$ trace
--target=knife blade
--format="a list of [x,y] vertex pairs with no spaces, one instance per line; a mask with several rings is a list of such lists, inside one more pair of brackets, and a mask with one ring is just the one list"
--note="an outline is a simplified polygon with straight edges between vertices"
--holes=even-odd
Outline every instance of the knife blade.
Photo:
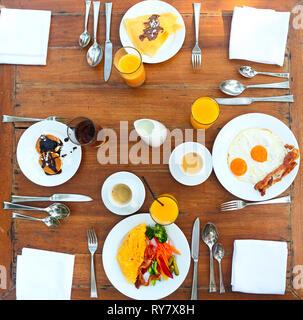
[[112,44],[110,40],[110,29],[111,19],[112,3],[106,2],[105,5],[106,25],[106,32],[105,51],[104,70],[104,78],[105,82],[107,82],[110,76],[112,65]]
[[265,97],[248,97],[228,98],[215,98],[218,104],[225,105],[248,105],[254,102],[264,101],[265,102],[294,102],[294,98],[293,95],[283,95],[285,96]]
[[22,196],[12,195],[11,198],[11,202],[14,203],[24,202],[41,201],[53,201],[80,202],[85,202],[94,200],[90,197],[85,195],[75,194],[53,194],[52,196],[48,197],[42,197]]
[[193,277],[192,285],[191,300],[196,300],[198,299],[197,278],[197,269],[199,254],[200,233],[200,222],[199,218],[197,218],[194,223],[192,232],[191,251],[191,256],[194,262]]

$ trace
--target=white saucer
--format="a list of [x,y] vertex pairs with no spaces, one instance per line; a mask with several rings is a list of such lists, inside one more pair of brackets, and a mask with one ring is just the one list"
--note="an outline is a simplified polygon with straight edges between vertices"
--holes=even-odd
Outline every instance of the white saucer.
[[[212,171],[212,158],[211,154],[207,148],[201,144],[194,142],[188,142],[181,144],[176,147],[171,154],[169,161],[169,168],[171,173],[175,180],[184,185],[193,186],[201,184],[208,179]],[[202,157],[203,161],[203,166],[202,171],[195,175],[189,175],[184,173],[180,167],[181,160],[184,155],[190,152],[194,152],[198,154]]]
[[[102,187],[101,194],[102,199],[104,204],[107,208],[107,209],[116,214],[121,215],[128,215],[132,214],[136,212],[140,209],[144,202],[145,198],[145,188],[143,182],[134,174],[126,171],[122,171],[113,174],[108,177],[105,181]],[[112,187],[119,183],[123,183],[131,187],[133,191],[133,200],[137,203],[136,207],[126,206],[119,206],[114,204],[109,198]]]

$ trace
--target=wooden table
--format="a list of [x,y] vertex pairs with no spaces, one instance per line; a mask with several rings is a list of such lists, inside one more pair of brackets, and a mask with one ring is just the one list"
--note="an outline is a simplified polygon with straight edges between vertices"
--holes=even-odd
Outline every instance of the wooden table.
[[[70,203],[72,214],[57,230],[49,230],[42,224],[19,220],[12,221],[9,211],[0,210],[0,264],[6,267],[8,279],[6,290],[0,288],[0,298],[5,299],[15,299],[15,279],[16,257],[24,247],[29,247],[68,253],[76,255],[72,293],[72,299],[88,299],[90,288],[90,257],[87,247],[86,230],[93,226],[97,233],[100,245],[95,258],[97,283],[100,299],[126,299],[109,282],[103,270],[101,255],[103,243],[109,231],[122,218],[108,211],[102,202],[100,195],[101,186],[109,175],[120,170],[126,170],[146,177],[157,193],[170,192],[179,200],[181,213],[177,221],[190,243],[193,221],[199,216],[202,227],[208,221],[215,222],[220,234],[220,242],[225,245],[226,255],[223,261],[223,273],[227,294],[208,294],[209,260],[207,247],[201,243],[199,265],[199,299],[300,299],[303,295],[302,287],[295,291],[292,287],[293,267],[303,264],[303,209],[301,197],[303,184],[301,169],[292,187],[284,194],[292,194],[293,204],[246,208],[240,212],[225,214],[219,213],[219,204],[233,198],[221,185],[213,173],[204,184],[194,187],[186,187],[173,180],[166,164],[153,165],[149,164],[101,165],[97,162],[96,149],[92,147],[84,147],[83,158],[79,171],[71,180],[60,186],[49,188],[35,185],[24,176],[18,166],[15,153],[18,140],[29,124],[1,124],[0,136],[2,153],[0,160],[1,174],[1,201],[10,201],[10,194],[25,195],[50,195],[55,192],[88,194],[94,198],[94,202]],[[301,1],[289,0],[252,0],[248,1],[214,0],[202,1],[200,25],[200,42],[203,53],[201,73],[193,73],[191,62],[191,50],[193,46],[194,30],[192,2],[183,0],[168,1],[182,13],[186,26],[186,38],[182,49],[176,56],[167,62],[155,65],[146,65],[147,82],[139,89],[129,89],[113,69],[109,83],[103,82],[103,62],[97,68],[90,68],[85,61],[86,50],[81,50],[77,44],[78,37],[83,30],[84,14],[84,1],[64,0],[4,0],[3,4],[10,8],[47,9],[52,11],[52,17],[47,66],[28,66],[0,65],[0,97],[1,113],[10,115],[44,117],[54,114],[71,118],[77,115],[87,115],[100,125],[119,130],[119,121],[129,121],[129,130],[133,129],[133,121],[139,118],[152,118],[163,122],[169,129],[180,128],[191,128],[189,121],[190,104],[199,96],[223,97],[217,87],[223,79],[236,79],[249,83],[237,74],[237,67],[248,62],[227,59],[231,19],[234,5],[246,5],[259,8],[270,8],[282,11],[290,11]],[[233,240],[246,238],[287,241],[289,250],[287,277],[287,291],[284,296],[261,295],[250,295],[231,292],[230,283]],[[283,67],[248,63],[260,70],[279,72],[290,72],[291,92],[295,97],[295,103],[256,103],[249,106],[222,106],[220,116],[215,125],[206,131],[206,146],[211,150],[215,138],[222,127],[234,117],[250,112],[263,112],[276,117],[288,125],[301,143],[303,137],[302,116],[303,93],[301,89],[301,70],[303,66],[302,29],[296,30],[292,27],[293,14],[291,18],[288,43]],[[123,1],[113,0],[112,30],[111,36],[115,50],[121,46],[118,34],[119,25],[123,14],[136,0]],[[168,299],[189,299],[191,290],[192,265],[188,275],[182,286]],[[103,46],[105,38],[104,3],[102,3],[99,25],[99,39]],[[145,203],[139,212],[147,212],[152,198],[147,192]],[[269,82],[269,78],[258,76],[252,81],[256,83]],[[250,90],[242,95],[261,95],[265,92]],[[281,91],[268,89],[267,95],[280,95]],[[92,10],[88,27],[92,33]],[[216,279],[218,283],[218,266],[215,262]]]

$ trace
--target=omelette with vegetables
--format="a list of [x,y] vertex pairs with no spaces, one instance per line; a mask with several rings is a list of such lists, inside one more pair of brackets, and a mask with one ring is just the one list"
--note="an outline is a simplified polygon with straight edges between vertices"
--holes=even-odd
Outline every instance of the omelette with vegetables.
[[133,284],[138,289],[142,286],[156,285],[157,281],[161,280],[162,277],[165,281],[169,278],[173,279],[174,277],[179,275],[179,269],[176,260],[176,255],[180,255],[180,252],[171,244],[164,226],[157,224],[154,226],[147,226],[144,222],[129,231],[127,235],[124,239],[118,251],[117,257],[121,270],[127,281]]

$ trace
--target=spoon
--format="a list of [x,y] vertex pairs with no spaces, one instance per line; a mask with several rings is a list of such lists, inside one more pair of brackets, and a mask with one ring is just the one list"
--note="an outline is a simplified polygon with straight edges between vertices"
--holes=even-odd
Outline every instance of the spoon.
[[94,21],[94,42],[92,46],[89,49],[87,53],[87,61],[90,66],[94,67],[98,65],[102,59],[103,54],[103,50],[97,42],[97,32],[99,13],[100,5],[100,1],[93,1]]
[[238,70],[241,75],[247,78],[252,78],[256,75],[259,74],[271,76],[286,78],[288,79],[289,77],[289,73],[280,73],[262,72],[258,72],[251,67],[249,66],[241,66]]
[[87,30],[87,27],[89,12],[91,4],[91,2],[90,0],[86,0],[86,4],[85,19],[84,32],[80,35],[79,40],[79,44],[81,48],[83,48],[87,46],[90,41],[90,35]]
[[213,223],[209,222],[204,226],[202,233],[202,239],[209,248],[210,254],[210,267],[209,288],[209,292],[216,292],[216,286],[214,273],[213,258],[212,248],[218,238],[218,232],[216,227]]
[[6,209],[13,209],[28,210],[41,211],[45,211],[51,216],[57,219],[63,219],[69,216],[70,214],[70,210],[66,205],[59,203],[54,203],[49,206],[45,208],[41,208],[28,206],[24,205],[16,204],[8,202],[4,202],[4,204],[3,208]]
[[221,260],[223,259],[224,255],[224,248],[222,244],[218,243],[214,246],[214,258],[218,261],[219,267],[220,285],[220,293],[225,293],[225,288],[224,288],[222,272],[221,267]]
[[13,212],[12,214],[12,218],[18,218],[27,220],[40,221],[44,223],[45,223],[46,226],[51,227],[56,227],[60,224],[59,220],[51,216],[48,216],[42,219],[32,217],[24,215],[19,213]]
[[221,91],[225,93],[226,94],[234,96],[240,95],[245,89],[250,88],[274,88],[289,89],[289,81],[282,82],[276,83],[262,84],[250,85],[244,86],[243,84],[236,80],[226,80],[221,83],[219,87]]

